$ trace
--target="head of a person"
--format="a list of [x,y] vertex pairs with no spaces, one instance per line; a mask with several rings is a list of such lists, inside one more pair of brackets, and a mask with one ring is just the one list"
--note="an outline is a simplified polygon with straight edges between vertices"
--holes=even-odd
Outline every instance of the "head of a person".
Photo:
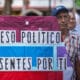
[[41,11],[34,9],[27,9],[23,15],[28,16],[42,16],[43,15]]
[[33,12],[29,12],[31,13],[28,13],[24,16],[38,16],[38,14]]
[[68,29],[69,18],[68,9],[66,7],[62,6],[59,6],[55,7],[52,11],[52,16],[56,16],[58,21],[59,27],[60,25],[60,29],[63,33],[64,32]]
[[69,21],[69,25],[68,23],[69,30],[73,30],[75,28],[76,24],[75,14],[71,11],[69,13],[69,18],[70,16]]

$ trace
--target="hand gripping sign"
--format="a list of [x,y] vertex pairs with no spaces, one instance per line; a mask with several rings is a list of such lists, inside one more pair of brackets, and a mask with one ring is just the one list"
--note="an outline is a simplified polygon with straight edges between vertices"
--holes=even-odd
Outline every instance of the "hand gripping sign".
[[[61,61],[57,57],[57,50],[55,46],[61,42],[61,32],[59,31],[59,27],[56,19],[57,18],[48,16],[46,17],[32,17],[34,16],[28,17],[7,17],[1,16],[0,19],[0,80],[15,80],[13,79],[20,80],[62,80],[63,78],[63,74],[62,69],[58,66],[57,65],[57,58],[59,62]],[[64,59],[65,61],[65,58]]]

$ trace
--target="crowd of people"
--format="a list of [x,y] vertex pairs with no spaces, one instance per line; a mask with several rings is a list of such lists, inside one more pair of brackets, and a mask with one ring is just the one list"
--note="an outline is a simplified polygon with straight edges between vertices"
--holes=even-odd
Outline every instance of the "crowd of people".
[[[79,78],[80,72],[79,73],[80,67],[79,69],[80,65],[79,56],[78,54],[80,54],[80,52],[75,50],[78,50],[78,46],[75,45],[79,45],[76,43],[78,43],[77,36],[79,36],[80,34],[79,30],[80,32],[80,25],[77,25],[76,21],[75,14],[72,9],[72,11],[69,11],[66,7],[62,6],[58,6],[56,7],[52,10],[52,16],[56,16],[58,21],[58,23],[60,27],[61,34],[62,40],[65,44],[67,52],[67,54],[71,62],[72,66],[72,68],[70,69],[65,70],[64,73],[64,79],[62,80],[80,80],[80,76]],[[72,34],[72,38],[71,36]]]

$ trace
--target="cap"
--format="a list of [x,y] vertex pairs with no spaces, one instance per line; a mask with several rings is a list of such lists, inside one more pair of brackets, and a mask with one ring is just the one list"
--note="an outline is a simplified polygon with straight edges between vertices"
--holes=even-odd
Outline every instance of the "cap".
[[57,14],[61,11],[69,12],[68,11],[68,9],[66,7],[62,6],[58,6],[53,9],[52,10],[52,16],[57,16]]

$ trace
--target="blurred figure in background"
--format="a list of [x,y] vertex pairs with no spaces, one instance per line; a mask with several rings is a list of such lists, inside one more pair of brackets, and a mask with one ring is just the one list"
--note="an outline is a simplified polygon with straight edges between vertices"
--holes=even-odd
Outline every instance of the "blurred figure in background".
[[76,22],[75,13],[73,11],[69,11],[69,17],[70,17],[68,25],[70,35],[71,34],[77,34],[77,30],[75,29],[76,27]]
[[24,14],[21,15],[26,16],[42,16],[43,15],[42,12],[38,11],[40,10],[32,9],[28,9],[26,10],[25,10]]
[[[69,55],[70,56],[70,60],[72,64],[72,67],[73,67],[73,74],[72,74],[72,77],[71,80],[75,80],[76,76],[75,74],[76,74],[76,71],[75,71],[75,55],[76,55],[76,53],[74,53],[75,52],[75,49],[74,49],[76,44],[74,45],[74,43],[71,43],[71,41],[65,41],[69,43],[66,44],[66,48]],[[69,12],[69,17],[71,18],[69,19],[68,28],[69,28],[69,33],[70,35],[73,35],[73,38],[75,38],[75,41],[77,41],[76,36],[77,36],[77,30],[76,30],[76,18],[75,18],[75,14],[72,9],[72,10]],[[70,40],[70,39],[67,39]],[[74,40],[74,39],[73,39]],[[70,45],[69,45],[70,44]]]
[[71,10],[69,13],[70,20],[69,21],[69,25],[68,23],[69,30],[74,30],[75,26],[76,28],[76,22],[75,15]]
[[30,4],[30,1],[28,0],[23,0],[24,4],[22,9],[21,16],[42,16],[43,15],[42,12],[36,9],[29,8]]
[[7,0],[9,1],[5,0],[5,2],[3,10],[3,15],[11,15],[12,11],[11,4],[12,6],[12,0]]
[[75,13],[72,11],[70,11],[69,14],[70,19],[69,22],[68,26],[69,28],[69,33],[72,34],[80,35],[80,24],[77,24],[76,21]]
[[21,13],[21,15],[24,15],[27,9],[29,8],[30,2],[29,0],[23,0],[23,5]]
[[[79,43],[78,37],[80,34],[79,30],[80,31],[79,29],[80,25],[78,25],[76,24],[75,13],[72,11],[70,11],[69,14],[69,21],[68,25],[69,31],[70,39],[68,39],[69,44],[66,45],[66,48],[70,57],[70,61],[71,61],[73,69],[73,72],[71,80],[80,80],[80,76],[79,78],[80,74],[80,61],[79,60],[80,54],[78,50],[79,46],[78,47]],[[77,28],[78,26],[78,30]],[[73,42],[72,43],[72,41],[73,41]]]

